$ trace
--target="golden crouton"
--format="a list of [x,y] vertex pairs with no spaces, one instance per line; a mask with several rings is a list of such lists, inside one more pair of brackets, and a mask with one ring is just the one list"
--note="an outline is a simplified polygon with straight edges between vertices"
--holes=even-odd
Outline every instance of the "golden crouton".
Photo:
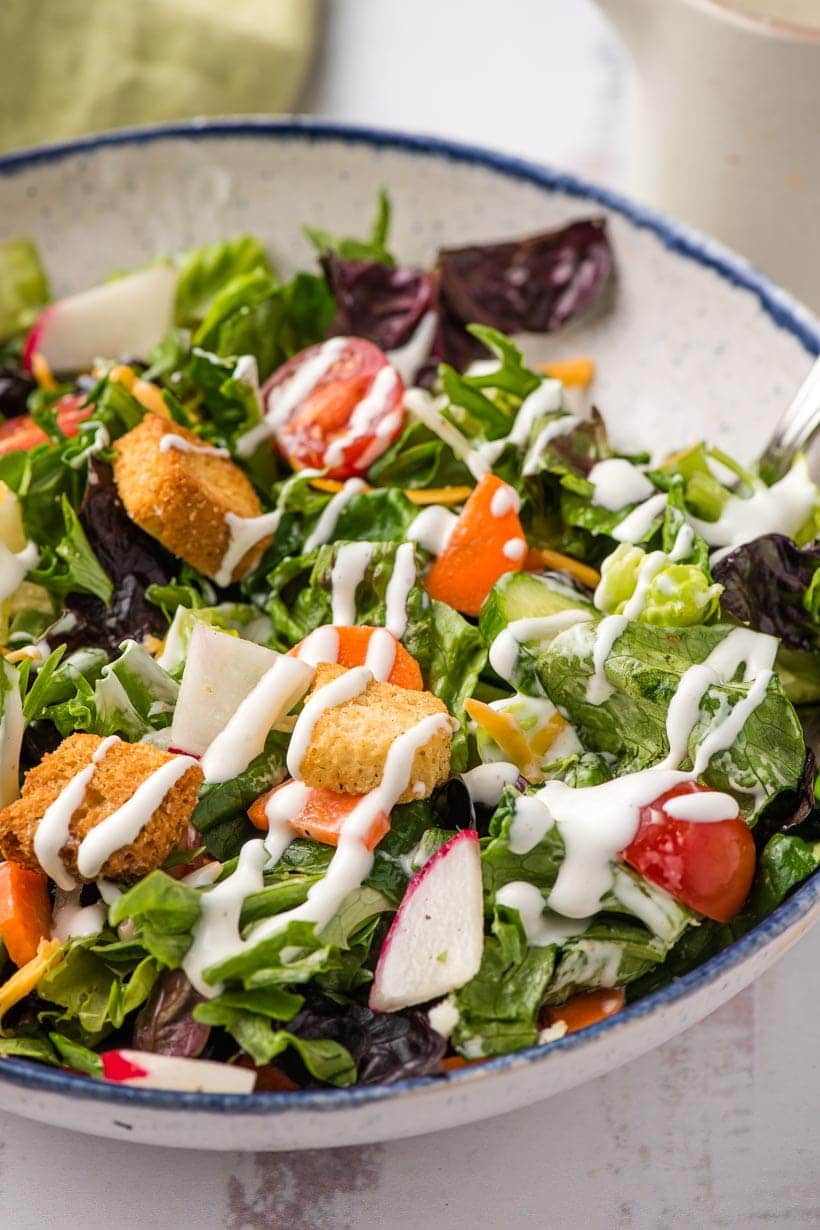
[[[163,436],[175,435],[201,450],[204,441],[183,427],[148,412],[139,424],[115,443],[114,476],[121,499],[130,518],[173,553],[213,579],[217,578],[232,536],[225,516],[230,513],[242,518],[258,517],[263,510],[247,476],[228,458],[211,453],[190,452],[177,448],[159,449]],[[270,535],[253,545],[236,563],[229,579],[238,580],[257,562],[271,541]]]
[[[33,870],[40,867],[34,851],[34,834],[45,812],[74,776],[89,765],[102,740],[98,735],[78,733],[71,735],[27,773],[20,798],[0,810],[0,850],[4,857]],[[59,854],[69,874],[78,880],[77,850],[84,836],[126,802],[151,774],[174,757],[149,743],[130,744],[123,741],[110,745],[88,783],[82,803],[71,816],[68,841]],[[134,882],[161,865],[186,832],[196,801],[203,774],[194,764],[173,785],[132,844],[119,849],[104,862],[100,875],[116,881]]]
[[[365,794],[380,785],[389,749],[395,740],[427,717],[448,712],[443,702],[428,692],[411,690],[383,682],[370,682],[363,693],[324,712],[315,723],[307,749],[301,763],[301,778],[310,786],[350,794]],[[408,786],[399,799],[399,803],[427,797],[450,776],[451,729],[445,724],[416,752]],[[345,672],[340,666],[321,664],[316,669],[313,691]]]

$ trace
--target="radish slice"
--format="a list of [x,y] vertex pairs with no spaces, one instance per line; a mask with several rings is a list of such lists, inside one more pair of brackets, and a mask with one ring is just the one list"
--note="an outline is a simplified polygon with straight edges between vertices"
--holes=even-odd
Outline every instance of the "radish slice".
[[236,1093],[250,1093],[257,1077],[255,1071],[233,1065],[203,1060],[184,1058],[128,1049],[120,1049],[101,1053],[104,1078],[113,1083],[120,1083],[133,1087],[195,1092]]
[[27,337],[23,355],[23,365],[30,369],[34,352],[41,353],[55,372],[89,368],[97,358],[111,359],[127,356],[145,357],[172,326],[178,271],[171,264],[159,264],[65,298],[49,306],[41,313]]
[[369,1004],[373,1011],[388,1012],[436,999],[467,983],[479,970],[483,949],[483,902],[479,839],[475,830],[462,830],[438,850],[411,881],[383,944],[375,971]]

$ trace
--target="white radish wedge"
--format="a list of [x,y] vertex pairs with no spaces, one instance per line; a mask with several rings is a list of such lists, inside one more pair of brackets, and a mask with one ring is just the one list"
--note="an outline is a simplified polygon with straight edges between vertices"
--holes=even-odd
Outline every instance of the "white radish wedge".
[[102,1052],[103,1077],[108,1081],[127,1085],[131,1087],[193,1092],[236,1093],[250,1093],[255,1085],[256,1074],[253,1070],[224,1063],[165,1055],[129,1049],[121,1049]]
[[67,297],[50,305],[41,313],[27,337],[23,355],[24,366],[30,368],[34,353],[41,353],[55,372],[89,368],[96,359],[113,359],[130,356],[146,359],[153,346],[171,329],[178,272],[172,264],[159,264]]
[[441,847],[411,880],[382,947],[376,967],[369,1002],[371,1010],[381,1012],[394,1011],[438,998],[464,985],[479,971],[483,950],[483,902],[479,839],[475,830],[463,830]]

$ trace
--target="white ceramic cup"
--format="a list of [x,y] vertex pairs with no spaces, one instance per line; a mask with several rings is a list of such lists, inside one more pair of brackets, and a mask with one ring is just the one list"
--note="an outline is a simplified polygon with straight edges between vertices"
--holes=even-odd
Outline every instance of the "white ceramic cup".
[[812,307],[820,312],[820,0],[596,0],[622,33],[635,67],[631,91],[630,192],[708,232],[727,243]]

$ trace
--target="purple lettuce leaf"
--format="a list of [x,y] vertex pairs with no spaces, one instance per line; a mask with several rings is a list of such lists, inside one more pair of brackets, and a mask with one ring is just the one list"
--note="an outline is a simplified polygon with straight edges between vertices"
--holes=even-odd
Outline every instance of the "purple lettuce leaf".
[[739,622],[760,631],[778,636],[787,648],[807,652],[818,652],[820,648],[820,629],[817,620],[803,602],[820,565],[820,545],[799,547],[789,538],[780,534],[768,534],[738,547],[716,564],[712,569],[714,577],[725,588],[720,600],[722,610]]
[[137,1016],[133,1034],[133,1046],[138,1049],[173,1056],[195,1058],[201,1056],[208,1043],[211,1030],[209,1026],[193,1019],[193,1009],[205,1000],[192,986],[182,970],[174,970],[161,973],[149,998]]
[[332,252],[323,256],[322,263],[328,283],[336,301],[336,315],[330,331],[332,335],[350,335],[366,338],[385,351],[395,349],[409,340],[426,312],[434,306],[433,280],[429,274],[421,270],[389,266],[373,260],[346,260]]

